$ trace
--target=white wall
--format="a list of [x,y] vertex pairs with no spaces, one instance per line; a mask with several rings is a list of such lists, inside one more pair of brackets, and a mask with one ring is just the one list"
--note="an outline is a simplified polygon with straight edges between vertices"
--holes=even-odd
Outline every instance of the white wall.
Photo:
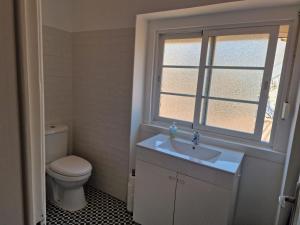
[[72,31],[76,32],[93,30],[112,29],[134,27],[137,14],[166,10],[199,6],[227,2],[238,1],[240,0],[189,0],[185,1],[175,0],[163,0],[165,1],[157,0],[112,0],[108,1],[92,0],[42,0],[43,20],[43,24],[52,27],[68,31]]
[[74,153],[90,161],[93,166],[92,176],[90,182],[93,186],[122,200],[126,200],[128,176],[129,152],[129,133],[130,129],[131,93],[134,39],[134,28],[125,29],[105,30],[101,30],[86,32],[77,32],[73,33],[73,102],[74,127]]
[[14,35],[14,22],[13,1],[9,0],[2,0],[0,6],[0,48],[6,54],[1,54],[0,59],[0,66],[1,70],[0,81],[0,100],[1,104],[0,111],[0,175],[1,182],[0,189],[0,224],[19,225],[24,224],[23,199],[21,161],[21,157],[18,108],[17,89],[17,80]]
[[72,17],[72,5],[73,0],[42,0],[42,15],[43,25],[45,25],[67,31],[72,31],[72,22],[73,24]]
[[72,152],[73,124],[72,99],[73,84],[72,73],[72,0],[42,0],[42,17],[43,23],[42,32],[43,42],[44,86],[45,123],[46,125],[51,124],[66,124],[69,129],[69,152]]
[[73,90],[72,61],[72,33],[61,29],[59,29],[44,25],[43,28],[43,52],[44,74],[44,94],[45,116],[45,125],[54,124],[64,124],[68,125],[69,131],[69,151],[71,152],[72,148],[73,114],[72,106]]
[[[51,27],[76,32],[94,30],[115,29],[122,28],[135,27],[136,15],[140,14],[170,10],[196,7],[230,2],[241,1],[241,0],[173,0],[111,0],[107,1],[93,0],[42,0],[43,14],[43,24]],[[283,4],[295,4],[299,0],[244,0],[249,5],[260,4],[265,5],[271,2],[272,6]]]
[[227,2],[236,1],[238,0],[167,0],[111,0],[107,1],[91,0],[73,0],[73,31],[81,31],[105,29],[113,29],[133,27],[135,26],[136,15],[144,13],[184,8]]

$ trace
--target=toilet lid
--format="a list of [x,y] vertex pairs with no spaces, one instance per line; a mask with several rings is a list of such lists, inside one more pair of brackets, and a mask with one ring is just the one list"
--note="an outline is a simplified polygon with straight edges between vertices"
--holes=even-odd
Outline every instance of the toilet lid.
[[67,156],[59,159],[51,163],[49,166],[51,170],[62,175],[69,176],[80,176],[88,174],[92,169],[92,167],[90,163],[86,160],[77,156],[71,155],[72,156]]

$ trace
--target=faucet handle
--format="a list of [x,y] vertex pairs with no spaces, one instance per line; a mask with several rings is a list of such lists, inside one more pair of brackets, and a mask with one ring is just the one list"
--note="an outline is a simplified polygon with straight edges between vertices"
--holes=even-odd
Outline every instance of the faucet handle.
[[198,145],[199,143],[200,138],[200,134],[199,130],[195,130],[193,131],[192,142],[195,144],[193,145]]
[[199,130],[194,130],[193,133],[194,137],[195,135],[199,136],[200,134]]

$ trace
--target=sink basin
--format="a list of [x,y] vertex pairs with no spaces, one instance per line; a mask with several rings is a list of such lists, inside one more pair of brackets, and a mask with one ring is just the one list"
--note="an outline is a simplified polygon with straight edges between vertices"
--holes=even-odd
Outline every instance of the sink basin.
[[158,145],[157,147],[166,150],[172,151],[192,157],[196,158],[200,160],[207,160],[205,161],[217,160],[217,157],[220,156],[221,152],[213,149],[209,149],[202,146],[201,145],[195,146],[191,143],[187,143],[173,139],[175,140],[169,139],[166,140],[166,141]]
[[237,173],[241,163],[244,156],[244,153],[202,143],[196,146],[189,140],[181,138],[170,139],[169,135],[159,134],[154,136],[137,143],[137,157],[144,160],[153,160],[154,164],[162,163],[166,168],[169,161],[169,166],[182,170],[189,167],[187,163],[191,163],[223,171],[229,173],[233,174]]

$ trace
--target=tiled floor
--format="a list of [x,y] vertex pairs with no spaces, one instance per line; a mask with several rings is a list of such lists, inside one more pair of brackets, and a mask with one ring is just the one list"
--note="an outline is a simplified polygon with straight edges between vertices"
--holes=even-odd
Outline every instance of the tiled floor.
[[65,211],[57,207],[48,201],[47,205],[47,225],[134,225],[131,214],[126,211],[126,204],[123,202],[115,198],[92,187],[88,186],[85,189],[88,205],[83,209],[75,212],[71,212]]

